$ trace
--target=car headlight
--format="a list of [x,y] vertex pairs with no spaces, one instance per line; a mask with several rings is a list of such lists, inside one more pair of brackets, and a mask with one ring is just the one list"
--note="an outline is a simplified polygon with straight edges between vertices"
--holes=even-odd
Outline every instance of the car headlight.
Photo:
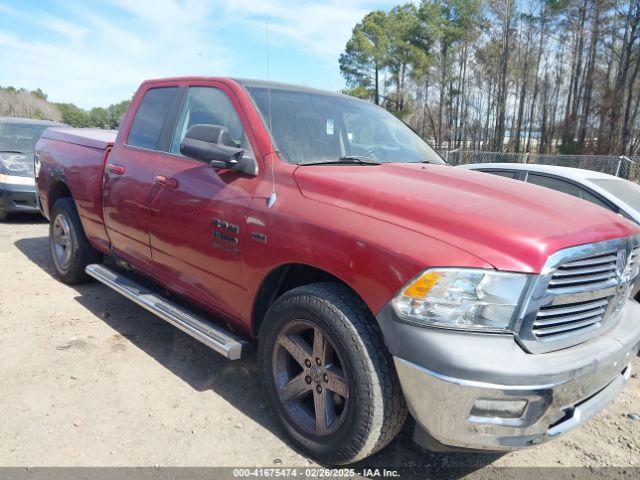
[[393,306],[401,319],[415,323],[424,325],[467,330],[494,331],[512,331],[515,314],[530,277],[525,274],[508,273],[490,270],[454,268],[428,269],[407,285],[392,301]]
[[0,173],[13,176],[34,177],[33,166],[33,162],[28,155],[21,153],[2,153],[0,156]]

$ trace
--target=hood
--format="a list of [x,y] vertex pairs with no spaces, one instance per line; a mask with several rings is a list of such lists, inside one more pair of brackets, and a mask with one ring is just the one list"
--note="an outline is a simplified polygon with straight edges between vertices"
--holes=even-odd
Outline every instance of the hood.
[[501,270],[539,273],[549,255],[561,249],[583,244],[640,234],[639,228],[616,214],[582,200],[545,188],[480,172],[457,169],[444,165],[391,163],[374,166],[338,165],[299,166],[294,175],[302,196],[365,215],[418,232],[466,251]]

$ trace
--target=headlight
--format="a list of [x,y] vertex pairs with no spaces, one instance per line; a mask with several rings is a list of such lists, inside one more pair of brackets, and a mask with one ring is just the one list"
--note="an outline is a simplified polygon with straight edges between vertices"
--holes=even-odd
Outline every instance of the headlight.
[[2,153],[0,156],[0,173],[13,176],[34,177],[33,166],[33,162],[28,155],[20,153]]
[[41,164],[40,160],[39,155],[40,154],[36,153],[34,155],[34,176],[37,178],[40,172],[41,168]]
[[496,331],[510,331],[518,305],[526,287],[529,276],[522,274],[509,273],[478,269],[467,269],[443,268],[427,270],[405,287],[401,293],[393,299],[392,304],[402,319],[419,324],[467,330]]

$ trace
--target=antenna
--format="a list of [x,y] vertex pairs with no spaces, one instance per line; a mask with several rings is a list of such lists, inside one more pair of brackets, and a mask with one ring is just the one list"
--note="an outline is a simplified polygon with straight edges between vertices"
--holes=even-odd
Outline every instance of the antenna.
[[[269,23],[265,21],[266,51],[266,60],[267,86],[268,113],[269,133],[273,144],[272,123],[271,101],[270,80],[270,50],[269,27]],[[275,161],[274,156],[275,152],[272,152],[270,160],[270,167],[272,179],[272,191],[267,201],[267,208],[272,208],[278,198],[275,191],[275,180],[274,165]]]

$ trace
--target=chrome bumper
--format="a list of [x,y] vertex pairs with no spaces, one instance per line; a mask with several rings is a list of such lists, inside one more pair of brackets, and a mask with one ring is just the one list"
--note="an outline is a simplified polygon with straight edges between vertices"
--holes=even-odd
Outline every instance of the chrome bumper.
[[[605,408],[623,388],[631,373],[631,366],[640,346],[640,304],[629,300],[615,326],[599,337],[577,346],[560,351],[541,354],[526,353],[509,335],[481,335],[409,326],[393,320],[387,308],[377,316],[394,359],[401,386],[410,411],[419,428],[414,439],[428,448],[440,450],[456,450],[460,449],[504,451],[527,447],[555,438],[580,425]],[[525,405],[520,409],[512,410],[505,414],[495,409],[488,409],[485,405]]]
[[[482,383],[449,378],[397,358],[395,363],[410,410],[413,416],[426,433],[442,445],[468,449],[500,451],[516,449],[538,444],[563,434],[585,422],[606,407],[620,393],[630,376],[631,368],[628,364],[605,383],[598,386],[592,394],[586,397],[581,396],[581,392],[602,380],[600,372],[562,384],[517,387]],[[478,399],[485,400],[526,400],[526,407],[519,418],[505,418],[497,416],[480,416],[473,414],[474,406]]]

